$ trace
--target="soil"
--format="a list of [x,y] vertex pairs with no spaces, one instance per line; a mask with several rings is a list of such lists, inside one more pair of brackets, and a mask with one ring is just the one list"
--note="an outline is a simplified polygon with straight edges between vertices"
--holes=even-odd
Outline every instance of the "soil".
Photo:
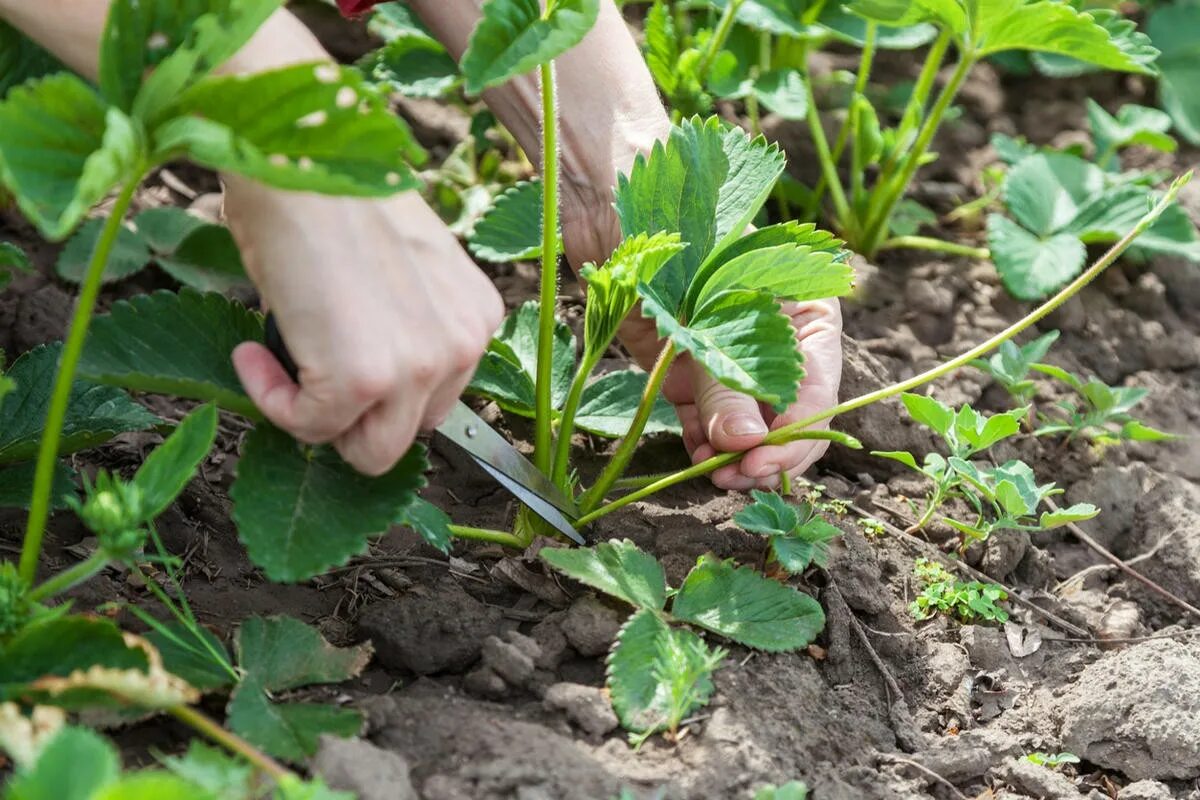
[[[328,744],[313,763],[334,782],[369,799],[610,798],[627,786],[639,798],[744,798],[765,784],[803,779],[818,800],[888,798],[1200,798],[1200,638],[1190,636],[1199,620],[1110,566],[1069,532],[1001,537],[968,552],[967,560],[1022,598],[1004,628],[911,619],[913,557],[938,550],[944,531],[918,542],[895,532],[867,539],[851,511],[835,520],[844,531],[828,567],[795,582],[822,602],[830,622],[808,652],[772,656],[735,647],[715,678],[717,695],[673,743],[657,737],[635,752],[627,743],[602,693],[605,654],[626,610],[543,575],[536,558],[460,543],[448,560],[405,531],[392,531],[352,565],[299,585],[272,585],[248,562],[229,515],[228,494],[245,425],[226,417],[217,450],[159,524],[169,550],[186,558],[186,592],[201,620],[224,637],[249,615],[287,613],[314,624],[337,645],[372,639],[377,658],[359,679],[313,693],[363,708],[369,722],[358,742]],[[1171,443],[1110,448],[1102,457],[1081,444],[1025,438],[997,455],[1024,457],[1042,479],[1058,481],[1070,502],[1095,502],[1105,510],[1086,530],[1178,597],[1200,606],[1200,269],[1188,262],[1159,259],[1143,265],[1121,264],[1040,327],[1064,332],[1049,360],[1111,382],[1148,387],[1145,421],[1185,437]],[[846,303],[846,398],[920,371],[1003,328],[1026,309],[1006,296],[989,264],[892,254],[873,265],[858,260],[860,294]],[[1094,76],[1068,81],[1003,76],[983,64],[962,93],[963,114],[947,127],[915,195],[941,213],[979,192],[978,167],[991,161],[990,132],[1022,133],[1037,143],[1079,139],[1088,95],[1111,107],[1149,100],[1150,86],[1129,77]],[[601,521],[592,536],[630,538],[662,559],[674,586],[702,553],[758,559],[762,542],[728,523],[747,498],[698,482],[678,487]],[[61,336],[71,303],[70,288],[51,278],[56,252],[11,212],[3,213],[3,232],[30,250],[41,275],[20,279],[0,299],[0,347],[12,354]],[[923,497],[923,486],[888,462],[835,448],[810,476],[825,492],[901,529],[912,522],[907,499]],[[512,510],[495,486],[434,443],[428,497],[465,525],[504,526]],[[930,443],[892,403],[873,406],[837,422],[871,448],[929,450]],[[215,208],[213,175],[183,167],[151,181],[137,202]],[[131,764],[183,746],[188,732],[170,721],[151,720],[116,733]],[[130,435],[76,458],[78,468],[132,470],[160,436]],[[1001,411],[1005,400],[981,373],[966,369],[935,387],[941,400]],[[75,592],[79,609],[117,600],[155,608],[138,582],[110,570]],[[74,564],[87,532],[67,514],[54,517],[45,568]],[[768,134],[784,144],[798,173],[810,163],[805,132],[793,124],[767,118]],[[490,269],[511,305],[535,294],[533,271],[521,266]],[[646,446],[635,469],[655,472],[683,462],[677,441]],[[356,33],[325,15],[316,15],[320,32],[350,58]],[[1024,753],[1065,751],[1080,755],[1081,764],[1055,771],[1021,760]],[[168,283],[148,272],[106,291],[104,302]],[[20,539],[21,515],[0,515],[0,548],[11,553]],[[1187,147],[1155,164],[1176,173],[1196,165],[1199,153]],[[158,414],[177,419],[188,409],[164,398],[145,398]],[[888,75],[914,71],[911,55],[887,55]],[[579,319],[579,290],[568,288],[567,317]],[[1200,222],[1200,189],[1182,201]],[[519,439],[527,426],[494,416]],[[982,234],[961,228],[946,232],[960,241]],[[219,715],[223,700],[210,697],[205,707]],[[454,122],[423,127],[425,131],[456,129]]]

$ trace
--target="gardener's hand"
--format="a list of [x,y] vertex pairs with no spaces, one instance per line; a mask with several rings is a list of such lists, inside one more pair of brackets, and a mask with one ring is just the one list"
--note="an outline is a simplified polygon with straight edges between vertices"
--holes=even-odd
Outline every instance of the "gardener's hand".
[[264,345],[247,342],[233,351],[234,365],[249,396],[270,421],[307,443],[332,443],[347,462],[365,474],[378,475],[389,470],[411,445],[418,430],[432,428],[443,420],[466,385],[503,315],[503,303],[494,287],[462,250],[436,214],[413,192],[382,201],[341,198],[271,190],[246,180],[227,179],[226,213],[250,275],[274,313],[299,370],[299,384],[293,382]]

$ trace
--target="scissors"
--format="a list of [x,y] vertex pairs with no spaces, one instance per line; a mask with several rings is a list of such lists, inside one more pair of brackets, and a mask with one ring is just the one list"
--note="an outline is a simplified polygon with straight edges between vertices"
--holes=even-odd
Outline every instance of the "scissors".
[[[457,401],[446,420],[434,430],[465,452],[489,475],[507,491],[557,531],[578,544],[585,545],[585,540],[570,521],[579,515],[575,503],[496,431],[485,422],[462,401]],[[283,339],[273,314],[268,314],[265,322],[264,343],[293,380],[298,382],[299,370]]]

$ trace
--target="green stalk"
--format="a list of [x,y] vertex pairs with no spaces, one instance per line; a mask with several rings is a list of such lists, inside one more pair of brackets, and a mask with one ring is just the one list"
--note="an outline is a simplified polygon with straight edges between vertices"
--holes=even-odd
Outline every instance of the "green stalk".
[[30,591],[28,595],[28,599],[35,602],[39,602],[60,594],[89,579],[101,571],[109,562],[109,557],[101,550],[94,553],[85,560],[66,570],[52,577]]
[[295,775],[237,735],[227,730],[199,711],[184,705],[168,708],[168,713],[198,732],[229,750],[241,756],[248,762],[277,782]]
[[580,512],[585,514],[600,504],[615,482],[623,475],[636,449],[663,383],[677,354],[673,342],[668,342],[659,355],[651,372],[630,428],[596,481],[579,501]]
[[514,534],[502,531],[450,524],[448,527],[455,537],[498,544],[512,548],[521,549],[529,544],[520,537]]
[[805,88],[807,96],[806,118],[818,155],[823,176],[833,199],[837,218],[843,233],[849,238],[857,227],[843,189],[837,175],[835,161],[831,153],[821,124],[810,77],[805,75]]
[[881,243],[876,250],[903,249],[913,249],[925,251],[938,252],[978,259],[986,260],[990,258],[990,252],[988,248],[974,247],[924,236],[911,235],[893,237]]
[[947,30],[941,33],[931,46],[902,116],[901,123],[896,135],[897,148],[885,163],[882,172],[885,177],[894,169],[906,146],[906,141],[913,131],[913,126],[924,118],[924,110],[938,73],[943,63],[951,41],[951,33]]
[[541,89],[543,124],[542,177],[543,191],[543,215],[538,348],[535,391],[535,441],[534,462],[536,467],[547,475],[550,471],[553,445],[552,432],[553,412],[552,401],[554,328],[557,291],[558,210],[557,201],[557,170],[558,166],[556,105],[553,67],[551,62],[539,66]]
[[[1190,171],[1175,180],[1163,197],[1122,239],[1117,242],[1095,263],[1055,295],[1029,314],[987,340],[944,363],[911,378],[860,396],[773,431],[764,438],[762,445],[779,445],[802,438],[816,438],[822,432],[806,430],[812,425],[840,414],[849,412],[913,389],[944,376],[982,356],[1021,333],[1056,310],[1116,261],[1138,236],[1154,223],[1193,176]],[[581,527],[624,506],[688,479],[708,474],[720,467],[740,460],[745,453],[725,453],[711,458],[664,478],[583,515],[576,523]]]
[[600,354],[592,354],[585,351],[566,398],[559,424],[559,429],[553,461],[551,478],[556,485],[565,490],[569,464],[571,440],[574,430],[574,422],[587,381],[599,360]]
[[80,292],[60,361],[38,453],[33,490],[19,565],[20,576],[30,585],[34,579],[49,514],[55,467],[72,385],[98,295],[103,273],[123,220],[143,173],[140,168],[133,173],[137,176],[123,187],[102,229],[83,279]]
[[882,198],[873,214],[868,215],[862,240],[864,244],[863,255],[870,257],[875,253],[888,230],[888,224],[895,206],[901,198],[916,172],[938,129],[942,120],[975,62],[974,55],[963,53],[952,75],[923,123],[911,150],[905,156],[898,174],[876,189],[875,197]]
[[697,74],[702,82],[707,83],[707,76],[714,60],[725,44],[732,29],[736,14],[744,0],[728,0],[727,4],[710,39],[697,65]]

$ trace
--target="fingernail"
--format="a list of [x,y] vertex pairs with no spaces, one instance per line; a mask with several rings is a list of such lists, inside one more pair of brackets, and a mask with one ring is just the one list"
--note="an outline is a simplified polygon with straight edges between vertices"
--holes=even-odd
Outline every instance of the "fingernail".
[[761,466],[749,474],[749,477],[758,478],[766,478],[780,474],[781,468],[779,464],[769,463]]
[[729,436],[738,436],[761,435],[768,433],[765,423],[760,419],[748,414],[734,414],[726,419],[722,426],[723,432]]

